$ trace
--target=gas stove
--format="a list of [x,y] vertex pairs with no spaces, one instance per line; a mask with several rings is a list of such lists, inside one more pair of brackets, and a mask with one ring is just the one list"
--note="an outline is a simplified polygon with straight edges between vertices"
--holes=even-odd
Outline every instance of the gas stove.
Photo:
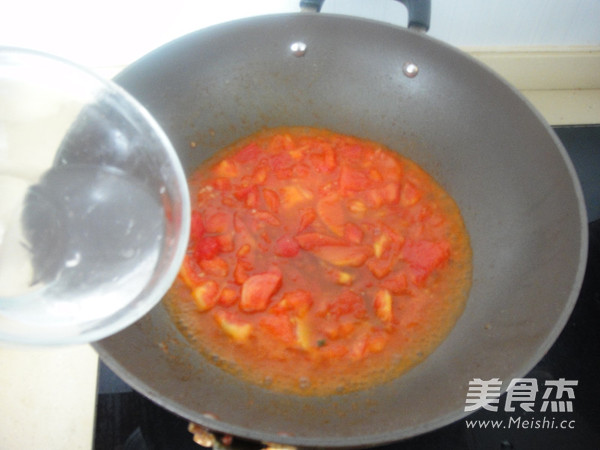
[[[440,429],[405,441],[376,447],[381,450],[470,449],[562,449],[595,450],[600,448],[600,126],[554,127],[573,161],[584,191],[589,221],[589,246],[588,263],[581,292],[571,317],[558,339],[546,355],[513,391],[513,396],[509,399],[506,394],[499,399],[497,411],[481,409],[467,417]],[[136,392],[100,361],[94,441],[94,450],[181,450],[202,448],[192,440],[187,421],[169,412]],[[523,388],[529,385],[538,387],[535,412],[526,410],[526,402],[516,403],[528,392]],[[236,439],[234,448],[262,448],[259,444]]]

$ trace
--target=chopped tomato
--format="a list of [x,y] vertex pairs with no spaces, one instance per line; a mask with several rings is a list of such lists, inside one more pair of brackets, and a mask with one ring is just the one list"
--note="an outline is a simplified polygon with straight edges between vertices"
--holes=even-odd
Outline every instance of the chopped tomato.
[[218,299],[219,289],[217,283],[211,280],[207,280],[200,283],[193,289],[192,294],[195,303],[198,310],[202,311],[206,311],[210,309],[216,305]]
[[336,321],[338,322],[328,323],[324,329],[324,332],[329,339],[333,340],[346,338],[352,334],[357,328],[356,322],[344,322]]
[[392,270],[394,266],[395,261],[391,259],[381,259],[375,258],[373,259],[369,259],[366,264],[372,274],[379,280],[385,278]]
[[407,278],[405,273],[401,272],[395,272],[387,276],[381,283],[382,287],[383,287],[391,292],[396,295],[399,295],[407,293],[408,283]]
[[417,241],[407,241],[402,250],[402,256],[412,266],[422,269],[428,273],[445,262],[450,257],[450,249],[448,243],[444,241],[436,242],[425,240],[419,240]]
[[250,208],[254,208],[258,206],[259,196],[258,189],[256,185],[249,185],[249,186],[238,188],[234,193],[234,197],[238,200],[242,202],[246,207]]
[[316,206],[316,212],[323,223],[335,234],[342,237],[344,233],[344,227],[346,220],[344,209],[339,197],[336,195],[331,195],[320,200],[319,200]]
[[295,317],[291,319],[295,326],[295,331],[297,343],[301,349],[308,350],[312,347],[312,332],[311,328],[308,323],[308,321],[301,317]]
[[281,188],[282,206],[287,209],[292,208],[299,204],[305,203],[309,201],[313,198],[313,194],[308,188],[302,187],[298,185],[289,185]]
[[286,133],[287,134],[280,134],[275,136],[271,141],[268,146],[268,150],[273,153],[279,154],[283,150],[287,152],[284,154],[289,154],[289,151],[293,149],[294,142],[292,136]]
[[235,249],[235,245],[233,232],[231,232],[226,234],[222,234],[216,237],[220,252],[226,253],[231,252]]
[[367,342],[368,336],[364,333],[354,340],[349,347],[349,358],[354,361],[358,361],[362,359],[365,355],[367,348]]
[[328,173],[334,170],[337,166],[337,159],[335,153],[331,147],[332,146],[322,146],[322,153],[311,153],[309,158],[314,167],[315,171],[318,173]]
[[364,234],[360,227],[355,224],[351,222],[349,222],[344,225],[344,238],[350,242],[356,244],[361,244]]
[[238,316],[228,311],[217,311],[214,315],[215,320],[223,331],[237,342],[246,342],[251,335],[253,328],[252,324],[239,318]]
[[255,143],[251,143],[236,153],[233,159],[241,163],[248,163],[254,161],[256,161],[261,153],[260,147]]
[[249,234],[247,225],[246,224],[241,214],[237,212],[234,212],[233,216],[233,220],[234,230],[238,233],[242,233]]
[[307,227],[311,225],[317,217],[317,215],[315,211],[311,208],[303,212],[301,216],[300,224],[298,228],[298,232],[300,232],[304,231]]
[[217,256],[220,251],[220,247],[218,238],[213,236],[206,236],[196,241],[196,245],[194,251],[194,257],[198,259],[211,259]]
[[221,177],[217,177],[212,180],[207,184],[215,189],[221,191],[229,190],[232,187],[231,182],[229,178]]
[[269,224],[277,227],[281,225],[280,221],[277,217],[270,213],[266,211],[257,211],[254,215],[256,218]]
[[391,247],[392,239],[388,233],[384,232],[378,236],[375,241],[373,245],[374,254],[377,258],[381,258],[387,250]]
[[356,245],[352,246],[326,246],[316,247],[311,250],[317,257],[333,265],[342,267],[347,266],[354,267],[358,267],[365,263],[365,262],[372,253],[372,249],[368,246],[363,246]]
[[221,290],[220,295],[218,299],[218,303],[227,306],[231,306],[236,303],[239,298],[238,292],[232,288],[226,287]]
[[287,316],[283,315],[268,315],[261,318],[259,322],[259,326],[278,339],[289,345],[295,344],[297,340],[295,326]]
[[349,191],[359,191],[367,189],[371,185],[371,181],[368,175],[362,170],[343,165],[340,172],[339,183],[340,190],[345,193]]
[[362,146],[354,143],[350,143],[340,147],[339,152],[345,159],[353,161],[364,161],[364,153],[365,151]]
[[383,181],[384,179],[378,170],[374,168],[373,168],[368,171],[368,175],[371,180],[376,181]]
[[290,258],[296,256],[300,249],[299,244],[292,237],[288,235],[284,235],[277,240],[274,245],[274,253],[278,256],[286,257]]
[[273,172],[277,178],[283,180],[291,178],[293,174],[294,160],[289,153],[282,152],[278,152],[270,158],[271,168]]
[[367,206],[364,202],[360,200],[355,199],[350,202],[350,203],[348,207],[348,210],[356,216],[362,218],[367,211],[368,210]]
[[313,301],[311,293],[305,290],[300,289],[291,291],[285,293],[279,302],[272,307],[272,311],[277,313],[286,312],[292,312],[299,317],[303,317],[307,314],[313,303]]
[[380,289],[377,293],[374,300],[374,309],[377,316],[381,321],[387,323],[391,322],[393,317],[392,304],[392,297],[391,292],[385,289]]
[[240,306],[242,310],[247,312],[264,311],[267,307],[272,296],[279,288],[281,284],[281,274],[277,273],[267,272],[251,276],[243,282],[241,295]]
[[328,315],[336,319],[338,319],[345,315],[349,315],[355,318],[360,319],[366,317],[367,311],[363,298],[356,293],[350,290],[345,290],[332,302],[327,306],[326,311]]
[[191,217],[190,232],[190,240],[195,241],[199,239],[203,236],[204,232],[204,228],[202,216],[199,211],[192,211]]
[[269,210],[273,213],[277,213],[279,209],[280,204],[280,200],[278,195],[273,189],[264,188],[262,192],[267,206]]
[[252,179],[254,183],[258,184],[262,184],[266,181],[268,176],[269,170],[267,167],[263,166],[258,166],[252,175]]
[[217,257],[210,259],[204,259],[200,261],[200,267],[209,275],[222,278],[227,276],[229,269],[229,265],[224,259]]
[[403,165],[395,155],[382,149],[377,149],[373,155],[373,160],[382,176],[385,180],[398,182],[400,180],[404,173]]
[[235,283],[242,285],[249,277],[248,272],[247,263],[241,259],[238,259],[235,266],[234,271],[234,279]]
[[186,255],[183,261],[182,266],[179,273],[184,282],[188,287],[192,288],[198,285],[202,279],[200,272],[201,270],[196,263],[196,261],[188,255]]
[[225,231],[228,227],[230,222],[230,214],[223,212],[217,212],[207,217],[205,227],[206,232],[211,233],[221,233]]
[[227,159],[223,159],[214,167],[213,171],[217,176],[222,177],[229,178],[233,178],[237,176],[239,172],[235,161]]
[[354,280],[355,276],[348,272],[336,269],[328,271],[332,280],[337,284],[345,286],[350,286]]
[[381,332],[374,332],[369,335],[367,339],[366,346],[366,350],[373,353],[377,353],[383,351],[389,340],[389,334]]
[[238,258],[245,256],[251,251],[251,246],[248,244],[243,244],[239,249],[236,254]]
[[393,182],[388,182],[380,191],[384,200],[388,203],[392,203],[397,201],[400,195],[400,187],[399,183]]
[[422,195],[421,191],[411,182],[406,182],[403,187],[401,193],[401,204],[404,206],[411,206],[417,203],[420,199]]
[[366,196],[365,196],[367,204],[368,204],[369,208],[374,209],[379,209],[385,203],[383,194],[380,190],[374,189],[366,191]]

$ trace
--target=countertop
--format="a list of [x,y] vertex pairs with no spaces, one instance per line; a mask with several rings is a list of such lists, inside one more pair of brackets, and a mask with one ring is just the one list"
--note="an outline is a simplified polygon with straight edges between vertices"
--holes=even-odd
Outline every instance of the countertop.
[[92,448],[95,409],[98,357],[94,350],[88,345],[60,348],[38,348],[0,347],[0,448],[4,450],[86,450]]

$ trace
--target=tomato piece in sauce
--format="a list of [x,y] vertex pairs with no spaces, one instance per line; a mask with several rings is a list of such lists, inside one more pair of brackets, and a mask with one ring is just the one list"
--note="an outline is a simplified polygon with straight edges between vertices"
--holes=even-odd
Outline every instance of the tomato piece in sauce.
[[278,390],[317,395],[356,390],[400,375],[427,356],[444,339],[464,308],[471,280],[471,253],[468,236],[456,203],[425,171],[409,160],[373,142],[318,129],[284,128],[263,131],[225,149],[200,167],[189,180],[193,201],[189,249],[166,306],[179,326],[201,352],[228,363],[221,366],[253,382]]
[[240,307],[243,311],[250,312],[263,311],[266,309],[271,298],[280,286],[282,277],[277,273],[265,272],[267,273],[256,274],[251,276],[243,282],[241,294]]

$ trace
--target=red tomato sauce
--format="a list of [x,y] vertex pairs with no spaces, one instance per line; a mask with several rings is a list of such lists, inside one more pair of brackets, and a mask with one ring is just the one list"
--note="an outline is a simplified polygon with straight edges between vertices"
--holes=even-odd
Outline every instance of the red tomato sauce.
[[267,388],[300,394],[321,395],[353,391],[395,378],[427,357],[447,336],[463,310],[471,284],[471,251],[467,232],[456,203],[432,178],[414,163],[376,143],[323,130],[302,128],[282,128],[260,132],[218,153],[195,172],[189,180],[193,205],[190,243],[179,277],[165,302],[178,327],[200,351],[224,369]]

